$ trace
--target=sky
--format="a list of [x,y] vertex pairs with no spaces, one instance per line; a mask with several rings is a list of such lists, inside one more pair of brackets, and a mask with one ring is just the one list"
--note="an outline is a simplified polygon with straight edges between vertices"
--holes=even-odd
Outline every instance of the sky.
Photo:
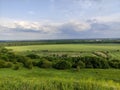
[[74,39],[103,38],[120,38],[120,0],[0,0],[0,40],[31,40],[52,39]]

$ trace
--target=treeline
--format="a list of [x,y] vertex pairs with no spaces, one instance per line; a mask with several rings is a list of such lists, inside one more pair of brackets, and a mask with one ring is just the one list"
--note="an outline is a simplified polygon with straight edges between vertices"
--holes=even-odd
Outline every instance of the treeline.
[[24,56],[14,53],[12,50],[8,50],[8,49],[2,47],[1,49],[0,47],[0,68],[14,68],[12,69],[17,70],[21,68],[22,67],[29,68],[27,69],[32,69],[33,67],[48,68],[53,68],[62,70],[65,69],[70,69],[72,68],[78,70],[84,68],[91,68],[98,69],[96,68],[102,69],[115,68],[120,69],[120,60],[112,59],[112,60],[99,57],[95,56],[89,56],[73,57],[67,56],[66,54],[61,56],[57,55],[48,56],[40,57],[39,55],[33,54],[32,53]]
[[[50,67],[58,69],[67,69],[72,68],[77,69],[88,68],[92,68],[96,69],[94,68],[98,69],[97,68],[101,69],[116,68],[120,69],[120,60],[113,59],[111,60],[95,56],[88,56],[70,57],[65,54],[65,55],[60,56],[58,55],[48,56],[40,58],[40,60],[36,61],[34,60],[33,62],[35,67],[36,66],[43,68],[48,68]],[[36,56],[38,55],[32,54],[30,56]],[[31,58],[33,57],[29,57]]]
[[17,46],[30,45],[34,45],[49,44],[95,44],[100,43],[98,44],[102,43],[100,44],[107,43],[113,43],[120,44],[120,39],[67,39],[65,40],[35,40],[21,41],[0,41],[0,45],[3,46]]
[[12,50],[8,50],[8,49],[2,47],[1,49],[0,47],[0,68],[11,68],[11,67],[16,70],[20,68],[20,67],[24,67],[30,69],[32,69],[33,65],[31,60],[28,58],[24,56],[17,54],[15,54]]

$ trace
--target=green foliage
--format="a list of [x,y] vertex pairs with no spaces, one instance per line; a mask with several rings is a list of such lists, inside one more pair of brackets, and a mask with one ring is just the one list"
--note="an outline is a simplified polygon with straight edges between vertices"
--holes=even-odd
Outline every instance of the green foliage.
[[29,54],[26,56],[32,59],[38,59],[40,57],[38,55],[34,54]]
[[33,66],[38,66],[38,61],[33,60],[32,62]]
[[110,66],[113,68],[119,68],[120,70],[120,60],[114,59],[110,61],[109,62]]
[[62,70],[71,68],[71,63],[67,61],[63,60],[62,60],[58,61],[58,62],[54,64],[54,68]]
[[[120,66],[119,59],[113,60],[111,60],[113,56],[112,57],[111,52],[117,53],[114,55],[118,55],[118,58],[120,55],[118,54],[120,54],[118,50],[119,46],[119,45],[108,44],[104,44],[104,48],[102,43],[98,46],[96,46],[96,44],[91,45],[90,44],[88,48],[88,44],[84,45],[84,47],[81,43],[81,45],[77,44],[78,45],[73,44],[67,45],[69,44],[62,44],[60,45],[42,45],[24,46],[22,47],[25,51],[25,49],[30,49],[35,52],[34,53],[28,52],[32,54],[28,54],[27,50],[24,54],[20,53],[21,54],[12,51],[12,50],[7,49],[2,47],[1,49],[0,47],[0,59],[2,60],[2,64],[0,67],[2,68],[8,67],[12,67],[12,64],[16,63],[20,62],[19,63],[23,64],[23,67],[30,69],[32,69],[33,66],[37,66],[43,68],[50,68],[52,67],[58,69],[64,69],[69,67],[70,68],[72,63],[72,67],[74,68],[78,68],[79,66],[80,70],[82,68],[99,68],[103,69],[110,68],[120,68]],[[43,52],[42,50],[48,50],[47,52]],[[39,56],[39,52],[41,54],[43,54],[43,56]],[[38,50],[38,49],[42,51],[36,51],[36,49]],[[58,63],[62,63],[61,65]],[[40,61],[37,60],[41,59],[40,60]],[[22,50],[21,48],[19,49]],[[86,50],[88,51],[83,51]],[[97,51],[100,50],[102,51]],[[8,66],[7,64],[8,62]],[[54,66],[53,64],[54,62]],[[82,51],[79,51],[80,50]],[[84,54],[85,53],[87,54]]]
[[4,61],[5,60],[0,60],[0,68],[11,68],[13,65],[13,63]]
[[81,68],[85,68],[85,63],[81,61],[80,60],[77,64],[77,67]]
[[17,64],[15,64],[13,68],[13,70],[19,70],[20,68],[21,67]]
[[14,65],[13,64],[12,62],[6,62],[6,68],[10,68]]
[[29,68],[27,69],[32,69],[33,65],[31,60],[26,60],[24,63],[24,67]]
[[75,63],[71,66],[74,68],[79,68],[77,69],[85,68],[85,63],[83,61],[79,60],[76,61],[78,62],[73,62]]
[[85,56],[80,58],[85,64],[86,68],[109,68],[109,65],[107,60],[103,58],[92,56]]
[[1,60],[0,61],[0,68],[5,68],[5,61]]
[[107,69],[110,68],[109,61],[105,59],[101,59],[100,61],[102,70],[103,69]]
[[16,58],[17,61],[24,64],[23,65],[23,66],[29,69],[32,69],[33,66],[32,61],[28,58],[24,56],[17,55]]
[[43,68],[51,68],[52,66],[52,62],[45,59],[41,60],[40,60],[37,65],[38,67]]

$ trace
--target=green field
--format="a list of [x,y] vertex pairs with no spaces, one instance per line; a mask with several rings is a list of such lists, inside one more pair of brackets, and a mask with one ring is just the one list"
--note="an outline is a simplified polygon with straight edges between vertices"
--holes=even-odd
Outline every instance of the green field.
[[112,69],[107,70],[101,69],[83,69],[78,72],[73,70],[63,70],[47,69],[33,68],[32,70],[22,69],[15,71],[11,69],[0,69],[0,90],[120,90],[120,70]]
[[[103,52],[109,52],[108,55],[112,57],[110,58],[120,59],[120,44],[55,44],[51,45],[37,45],[21,46],[11,46],[6,48],[11,49],[15,51],[15,52],[28,53],[32,52],[36,53],[40,55],[44,55],[59,54],[67,54],[71,56],[80,56],[87,55],[91,56],[89,55],[94,55],[93,52],[101,52],[103,54],[104,54]],[[47,50],[47,52],[42,52],[46,50]]]
[[120,49],[120,45],[118,44],[55,44],[51,45],[36,45],[22,46],[14,46],[8,47],[6,48],[13,49],[15,51],[22,51],[20,52],[29,50],[31,51],[32,50],[42,50],[57,51],[102,51],[103,50],[108,51],[112,51],[119,50]]
[[[73,68],[62,70],[58,70],[54,68],[41,68],[37,66],[33,66],[33,68],[31,69],[27,69],[21,66],[19,70],[14,70],[13,67],[9,68],[0,68],[0,90],[120,90],[120,69],[110,68],[105,69],[101,69],[91,68],[92,69],[85,68],[81,69]],[[95,56],[105,58],[106,61],[108,56],[109,58],[108,60],[116,59],[120,60],[120,45],[118,44],[49,44],[51,45],[45,44],[47,45],[38,45],[18,46],[9,46],[5,47],[8,49],[12,49],[15,53],[17,55],[25,56],[31,53],[32,53],[36,54],[40,56],[40,58],[36,59],[32,59],[32,61],[38,60],[39,61],[45,56],[51,57],[52,55],[52,59],[56,59],[54,57],[54,54],[61,55],[60,58],[57,56],[58,59],[60,59],[62,55],[68,55],[68,58],[82,56]],[[54,63],[57,61],[53,60],[53,64]],[[13,60],[13,65],[16,65]],[[3,49],[3,53],[5,54],[5,52]],[[8,55],[11,55],[8,53],[7,51]],[[15,57],[13,53],[12,55]],[[5,55],[0,55],[3,56]]]

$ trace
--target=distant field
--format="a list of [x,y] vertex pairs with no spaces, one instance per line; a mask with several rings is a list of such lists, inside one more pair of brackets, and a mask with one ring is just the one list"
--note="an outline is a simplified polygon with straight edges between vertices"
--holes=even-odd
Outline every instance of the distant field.
[[51,45],[36,45],[22,46],[16,46],[6,47],[9,49],[13,49],[15,51],[19,51],[20,52],[30,50],[28,51],[37,50],[42,50],[57,51],[103,51],[101,50],[105,51],[103,50],[107,51],[111,51],[120,50],[120,44],[53,44]]
[[[15,51],[15,52],[19,52],[23,53],[24,51],[24,53],[33,52],[33,50],[36,54],[43,55],[59,54],[67,54],[71,56],[90,55],[90,56],[95,54],[92,53],[95,52],[99,53],[104,56],[106,55],[102,52],[109,52],[108,55],[112,57],[110,58],[113,58],[120,59],[120,44],[53,44],[51,45],[36,45],[20,46],[10,46],[6,48],[11,49]],[[48,52],[43,52],[46,51]]]

